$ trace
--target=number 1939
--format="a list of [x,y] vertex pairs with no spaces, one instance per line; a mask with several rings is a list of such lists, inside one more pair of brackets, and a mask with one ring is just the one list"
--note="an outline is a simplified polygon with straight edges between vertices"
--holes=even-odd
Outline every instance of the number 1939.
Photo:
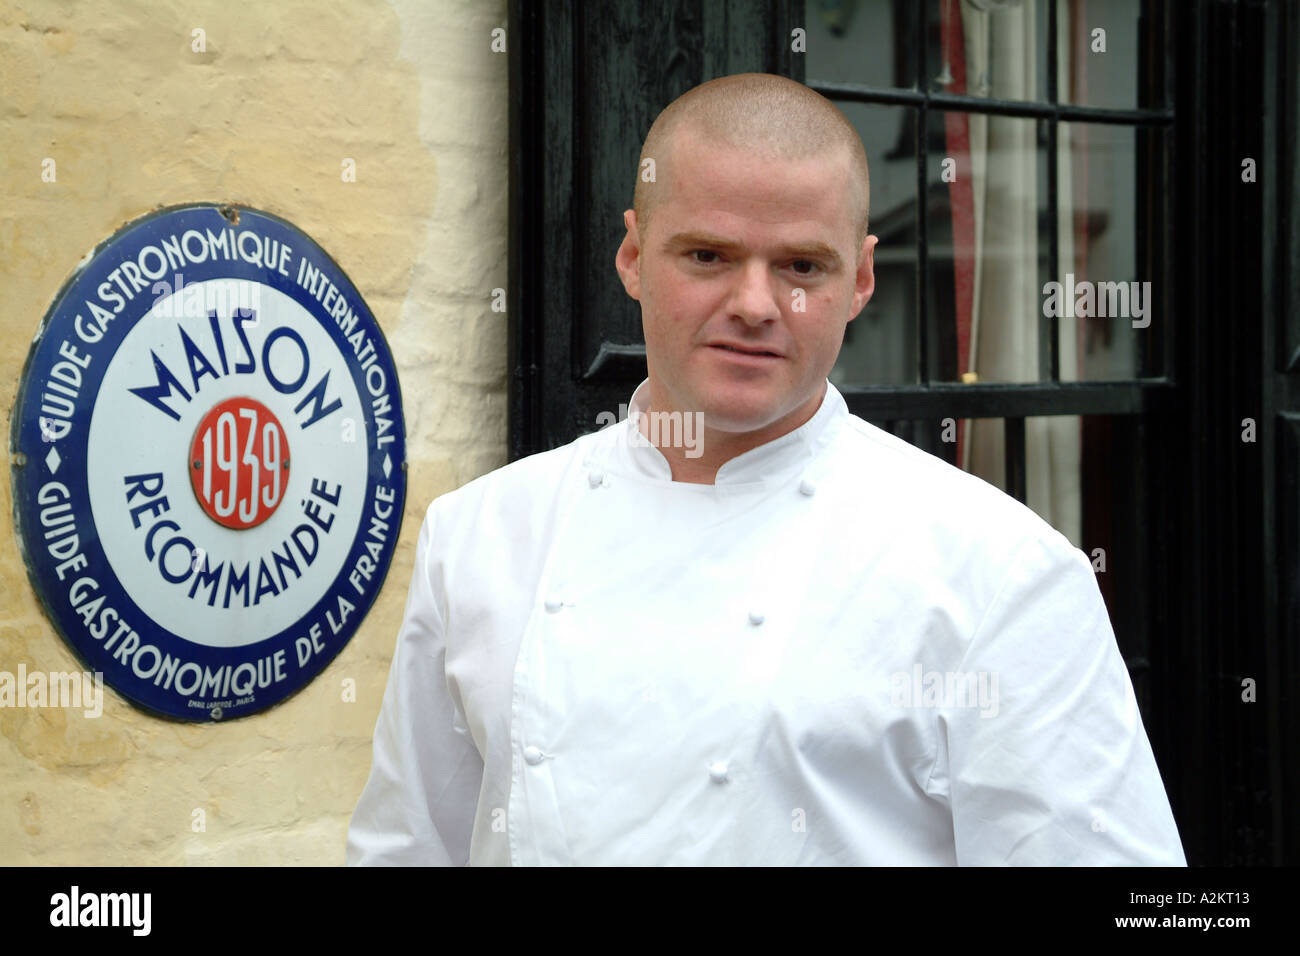
[[249,529],[267,520],[276,509],[283,496],[289,475],[289,453],[287,437],[276,416],[263,403],[248,397],[235,397],[221,401],[206,414],[196,429],[190,451],[190,476],[196,496],[205,513],[219,524],[232,529]]

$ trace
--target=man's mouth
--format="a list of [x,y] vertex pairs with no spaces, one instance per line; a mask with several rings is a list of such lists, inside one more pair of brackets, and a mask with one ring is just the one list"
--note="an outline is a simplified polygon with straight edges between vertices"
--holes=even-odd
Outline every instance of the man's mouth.
[[779,354],[771,351],[759,349],[746,349],[724,344],[714,344],[709,346],[736,354],[757,357],[769,357],[780,358]]

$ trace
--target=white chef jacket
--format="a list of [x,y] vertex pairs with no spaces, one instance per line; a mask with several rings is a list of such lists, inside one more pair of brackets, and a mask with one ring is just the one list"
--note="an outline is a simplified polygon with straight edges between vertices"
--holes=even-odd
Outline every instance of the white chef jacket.
[[1089,559],[1014,498],[850,414],[833,383],[806,424],[724,463],[713,485],[673,482],[667,459],[635,429],[649,389],[646,381],[634,393],[628,418],[557,449],[516,461],[433,501],[421,527],[407,604],[374,737],[372,770],[349,827],[348,864],[597,865],[601,864],[1186,865],[1180,839]]

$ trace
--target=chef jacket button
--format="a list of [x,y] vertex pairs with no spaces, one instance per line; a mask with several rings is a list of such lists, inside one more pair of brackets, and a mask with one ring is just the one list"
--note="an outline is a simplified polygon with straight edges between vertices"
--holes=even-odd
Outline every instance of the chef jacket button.
[[602,485],[604,481],[604,475],[602,471],[598,470],[594,470],[589,473],[588,479],[590,487],[596,488]]
[[545,607],[548,612],[554,613],[559,611],[562,607],[564,603],[559,597],[553,597],[546,598],[545,603]]
[[531,765],[536,765],[542,762],[544,756],[541,750],[535,746],[526,746],[523,752],[525,761]]
[[806,496],[812,496],[816,490],[816,484],[808,479],[804,479],[800,481],[799,489],[800,493]]
[[762,624],[766,618],[760,611],[754,610],[749,611],[749,619],[750,623],[757,626]]
[[710,777],[714,783],[725,783],[728,779],[728,772],[726,762],[716,762],[710,765],[709,770]]

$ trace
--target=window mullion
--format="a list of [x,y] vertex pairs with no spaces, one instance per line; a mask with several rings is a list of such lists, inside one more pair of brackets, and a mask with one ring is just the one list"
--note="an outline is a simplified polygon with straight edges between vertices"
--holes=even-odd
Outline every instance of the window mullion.
[[1022,504],[1026,502],[1026,452],[1025,421],[1023,417],[1004,418],[1005,491]]
[[[929,384],[928,287],[928,218],[927,187],[929,110],[927,98],[923,96],[917,109],[916,121],[917,203],[916,207],[918,248],[917,289],[918,318],[917,339],[918,382],[923,385]],[[928,5],[923,3],[919,10],[919,27],[917,33],[917,89],[924,94],[928,94],[928,79],[926,51],[928,31]]]
[[[1049,232],[1049,274],[1051,281],[1060,281],[1059,260],[1058,146],[1059,126],[1057,119],[1047,120],[1047,196],[1048,214],[1046,218]],[[1048,0],[1047,92],[1049,105],[1059,106],[1057,42],[1058,21],[1056,0]],[[1049,338],[1049,364],[1047,380],[1054,383],[1060,380],[1059,357],[1059,319],[1054,315],[1040,318],[1040,330],[1046,325]]]

